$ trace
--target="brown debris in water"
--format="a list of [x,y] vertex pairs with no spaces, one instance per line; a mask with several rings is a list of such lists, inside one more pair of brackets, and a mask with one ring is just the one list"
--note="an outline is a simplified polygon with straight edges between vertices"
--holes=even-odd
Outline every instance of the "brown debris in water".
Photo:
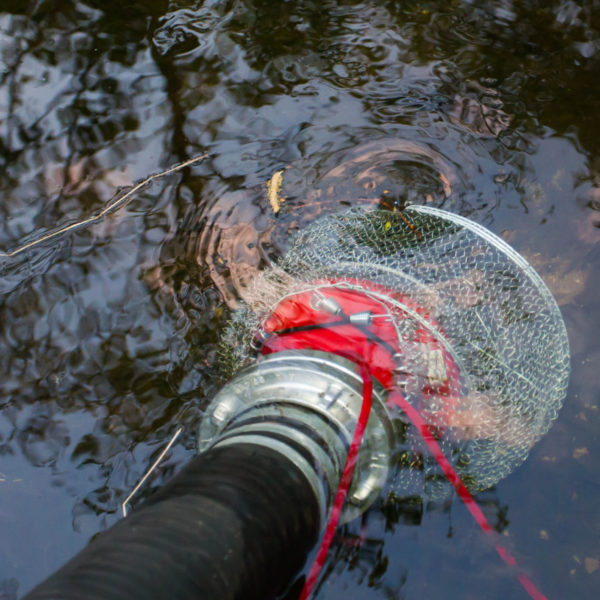
[[270,180],[266,183],[267,189],[267,194],[272,210],[276,216],[281,208],[281,204],[286,200],[280,194],[282,187],[284,170],[279,170],[273,174]]

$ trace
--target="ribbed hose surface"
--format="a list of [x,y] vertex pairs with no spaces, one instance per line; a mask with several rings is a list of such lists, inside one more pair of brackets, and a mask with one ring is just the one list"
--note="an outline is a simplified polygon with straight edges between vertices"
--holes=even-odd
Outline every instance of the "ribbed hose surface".
[[26,596],[23,600],[104,600],[253,599],[268,600],[282,593],[305,562],[307,554],[317,541],[320,528],[318,503],[307,479],[291,462],[279,453],[258,445],[240,444],[213,449],[196,457],[171,481],[127,517],[99,536],[67,564]]

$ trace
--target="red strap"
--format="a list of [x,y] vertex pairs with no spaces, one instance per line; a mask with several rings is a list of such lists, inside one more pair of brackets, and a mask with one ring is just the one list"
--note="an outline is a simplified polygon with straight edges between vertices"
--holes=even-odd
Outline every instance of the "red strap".
[[359,451],[370,414],[372,401],[372,381],[368,368],[363,363],[359,363],[363,382],[363,400],[361,410],[336,495],[333,507],[326,528],[325,533],[298,600],[306,600],[312,591],[324,564],[338,524],[344,502],[353,477]]
[[[338,524],[344,502],[351,483],[364,432],[371,411],[372,391],[371,370],[382,361],[374,359],[371,351],[366,352],[364,342],[356,352],[340,352],[338,348],[344,346],[334,339],[333,348],[326,345],[335,334],[325,329],[318,328],[316,338],[304,339],[308,335],[313,335],[310,330],[304,331],[299,334],[276,336],[268,340],[262,349],[264,354],[292,348],[315,348],[324,351],[335,352],[359,364],[363,380],[363,402],[361,411],[336,495],[333,508],[322,540],[300,596],[300,600],[306,600],[312,591],[324,564]],[[421,415],[399,392],[391,390],[388,397],[388,403],[397,405],[403,410],[420,433],[433,456],[467,508],[483,531],[489,535],[494,535],[494,531],[461,479],[447,459]],[[520,569],[517,578],[532,600],[548,600]],[[297,325],[297,314],[293,313],[294,320],[288,315],[278,314],[279,319],[268,332],[277,335],[277,328]],[[512,567],[517,567],[516,559],[495,540],[494,542],[496,550],[504,562]],[[291,308],[307,310],[308,304],[296,303]],[[310,323],[323,323],[315,321],[311,312]],[[372,344],[367,349],[378,348],[379,344]]]
[[[417,410],[397,391],[391,391],[388,397],[388,403],[396,404],[407,415],[419,432],[444,473],[479,526],[487,535],[494,535],[494,531],[481,510],[464,484],[444,454],[429,428]],[[547,600],[547,597],[540,592],[529,578],[522,571],[518,573],[517,579],[533,600]],[[517,566],[515,558],[501,545],[495,540],[495,549],[505,563],[513,568]]]

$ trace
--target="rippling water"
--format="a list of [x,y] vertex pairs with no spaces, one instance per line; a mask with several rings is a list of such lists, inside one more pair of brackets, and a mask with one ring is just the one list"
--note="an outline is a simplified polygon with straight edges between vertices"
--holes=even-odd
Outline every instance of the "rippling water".
[[[442,206],[486,225],[532,261],[556,296],[566,320],[572,348],[572,380],[565,407],[550,433],[534,448],[525,466],[477,499],[523,567],[549,598],[596,598],[600,579],[599,461],[600,271],[600,3],[596,0],[534,2],[512,0],[267,2],[258,0],[145,2],[6,0],[0,8],[0,250],[7,251],[49,229],[96,213],[120,190],[185,158],[206,153],[208,158],[180,172],[153,181],[125,207],[93,225],[0,263],[0,599],[19,597],[64,562],[95,534],[118,519],[118,506],[179,423],[187,424],[187,436],[174,450],[148,489],[160,484],[193,453],[195,424],[215,389],[214,361],[217,336],[254,274],[287,249],[290,234],[322,213],[381,198]],[[319,598],[522,598],[523,592],[456,499],[443,506],[422,506],[397,498],[376,504],[363,523],[346,526],[331,553]],[[283,205],[275,216],[267,197],[265,182],[283,168]],[[366,540],[352,544],[362,528]]]

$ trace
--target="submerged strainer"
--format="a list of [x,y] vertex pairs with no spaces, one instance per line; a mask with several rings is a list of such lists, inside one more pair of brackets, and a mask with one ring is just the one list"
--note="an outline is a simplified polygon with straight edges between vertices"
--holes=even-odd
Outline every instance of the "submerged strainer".
[[[259,355],[261,342],[274,333],[296,335],[295,347],[311,347],[311,328],[330,328],[341,354],[361,346],[375,376],[386,389],[399,391],[428,424],[442,450],[470,492],[478,492],[496,483],[524,460],[533,444],[549,429],[565,397],[569,371],[569,350],[565,326],[551,293],[531,266],[502,240],[474,222],[442,210],[420,206],[410,206],[400,213],[362,207],[321,218],[298,234],[289,253],[274,267],[262,273],[245,293],[245,307],[236,313],[223,343],[223,364],[229,376]],[[395,407],[393,414],[395,433],[392,462],[396,466],[393,485],[404,494],[441,499],[450,488],[433,457],[403,411]]]

